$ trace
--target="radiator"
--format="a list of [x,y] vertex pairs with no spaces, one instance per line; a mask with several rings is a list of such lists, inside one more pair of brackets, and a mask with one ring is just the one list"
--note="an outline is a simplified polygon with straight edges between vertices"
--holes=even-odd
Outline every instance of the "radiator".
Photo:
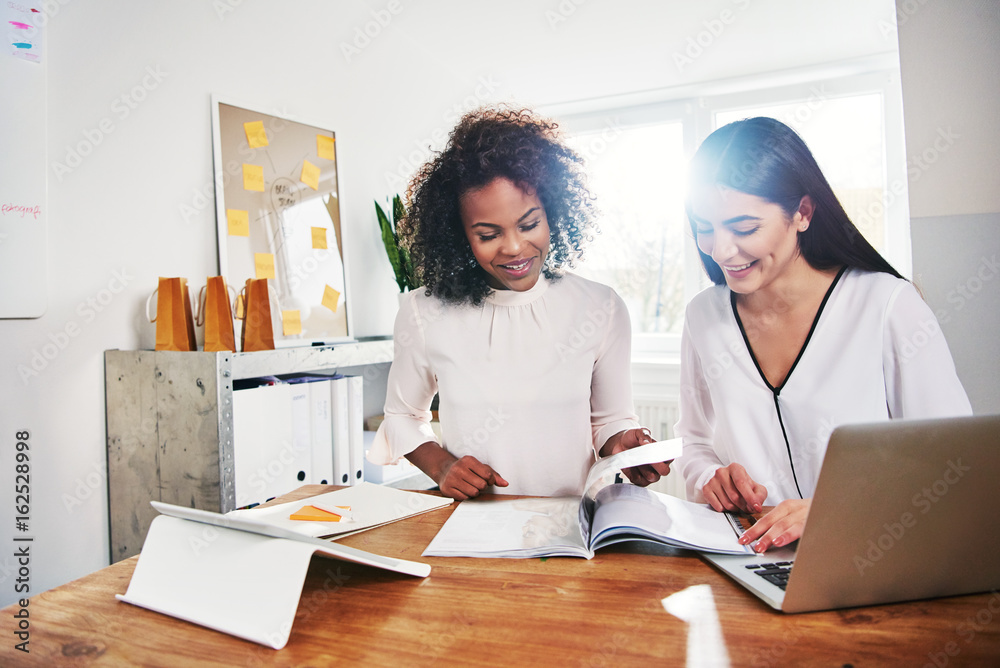
[[[664,440],[674,437],[674,426],[678,419],[678,402],[676,398],[659,398],[654,399],[635,398],[635,409],[641,425],[647,427],[655,439]],[[685,498],[685,487],[679,471],[672,470],[668,476],[653,484],[650,488],[660,492],[671,494],[680,498]]]

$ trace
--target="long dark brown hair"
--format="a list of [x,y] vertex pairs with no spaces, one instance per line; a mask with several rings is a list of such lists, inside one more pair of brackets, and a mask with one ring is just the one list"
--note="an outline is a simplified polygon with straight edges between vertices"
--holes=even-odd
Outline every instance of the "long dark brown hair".
[[[808,194],[816,207],[807,230],[798,233],[798,244],[803,257],[814,268],[822,270],[845,266],[902,277],[869,243],[850,219],[803,140],[792,128],[772,118],[756,117],[727,124],[710,135],[698,149],[690,165],[689,193],[699,186],[719,185],[762,198],[781,207],[789,217],[797,210],[803,197]],[[708,275],[715,284],[725,284],[724,274],[716,262],[699,249],[701,260]],[[688,196],[687,212],[693,235],[697,235]]]

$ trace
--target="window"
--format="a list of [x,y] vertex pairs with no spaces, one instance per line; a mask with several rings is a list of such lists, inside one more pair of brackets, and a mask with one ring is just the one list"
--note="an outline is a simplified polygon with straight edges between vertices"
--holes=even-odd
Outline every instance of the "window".
[[666,101],[588,103],[589,109],[553,113],[569,135],[570,144],[586,158],[591,189],[597,197],[601,231],[574,271],[584,276],[613,286],[630,310],[636,354],[677,352],[686,303],[707,284],[683,210],[687,163],[702,140],[713,130],[732,121],[756,115],[774,116],[797,130],[809,146],[849,215],[865,236],[904,276],[910,273],[908,214],[905,193],[905,166],[898,75],[887,71],[788,85],[753,88],[743,81],[739,92],[715,91],[711,95]]
[[676,121],[623,127],[613,123],[599,132],[581,134],[571,139],[571,145],[587,158],[589,181],[592,191],[598,195],[601,233],[586,253],[578,271],[584,276],[614,286],[628,306],[634,331],[644,333],[679,333],[685,304],[683,265],[684,217],[683,204],[685,155],[681,123]]

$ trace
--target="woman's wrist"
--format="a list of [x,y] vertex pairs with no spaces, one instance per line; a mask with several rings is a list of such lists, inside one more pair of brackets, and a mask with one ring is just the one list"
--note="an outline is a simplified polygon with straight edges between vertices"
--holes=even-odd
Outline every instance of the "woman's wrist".
[[616,453],[616,449],[621,440],[629,430],[625,429],[609,437],[599,451],[599,456],[604,458]]
[[434,441],[429,441],[422,444],[406,455],[406,459],[416,466],[440,486],[441,482],[449,467],[457,459]]

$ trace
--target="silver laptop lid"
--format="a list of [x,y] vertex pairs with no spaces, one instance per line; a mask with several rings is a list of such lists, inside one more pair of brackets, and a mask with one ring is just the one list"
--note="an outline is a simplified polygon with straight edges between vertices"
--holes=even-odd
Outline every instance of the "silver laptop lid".
[[986,591],[1000,588],[1000,526],[995,517],[1000,502],[1000,415],[926,420],[898,420],[875,424],[841,426],[833,432],[782,606],[785,612],[821,610]]

